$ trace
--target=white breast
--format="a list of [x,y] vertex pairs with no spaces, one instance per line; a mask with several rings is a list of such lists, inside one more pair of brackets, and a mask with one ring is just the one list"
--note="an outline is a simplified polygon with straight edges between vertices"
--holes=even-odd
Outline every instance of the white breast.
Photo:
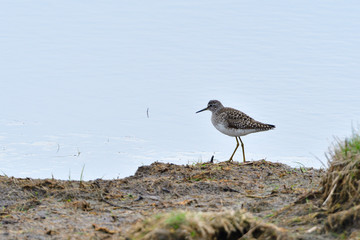
[[224,134],[235,137],[236,136],[242,136],[259,131],[260,130],[254,129],[243,129],[227,128],[222,124],[214,124],[215,128]]

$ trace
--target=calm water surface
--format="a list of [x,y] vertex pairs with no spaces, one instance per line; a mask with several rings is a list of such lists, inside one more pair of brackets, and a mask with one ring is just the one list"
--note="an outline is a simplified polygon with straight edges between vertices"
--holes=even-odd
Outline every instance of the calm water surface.
[[[134,173],[138,166],[156,161],[184,164],[209,160],[213,154],[218,161],[228,160],[235,146],[235,140],[218,132],[210,123],[210,112],[195,114],[197,110],[204,108],[210,99],[219,99],[224,105],[239,109],[260,121],[277,125],[275,130],[243,137],[247,158],[255,160],[265,158],[270,161],[286,163],[293,166],[322,167],[320,160],[326,163],[325,152],[336,136],[342,138],[350,135],[353,127],[358,127],[360,119],[360,30],[360,4],[356,1],[337,2],[333,1],[270,1],[206,1],[156,1],[50,1],[2,1],[0,9],[0,67],[1,83],[0,106],[0,174],[19,177],[79,179],[84,165],[84,179],[124,177]],[[242,159],[240,151],[234,157],[238,160]]]

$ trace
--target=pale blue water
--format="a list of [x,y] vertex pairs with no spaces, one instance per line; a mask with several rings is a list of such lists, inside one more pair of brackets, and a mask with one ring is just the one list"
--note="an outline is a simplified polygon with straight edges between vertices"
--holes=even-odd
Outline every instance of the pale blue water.
[[[197,110],[204,108],[210,99],[219,99],[224,105],[239,109],[260,121],[277,125],[274,131],[253,134],[243,137],[247,158],[256,160],[262,158],[295,166],[322,167],[318,158],[326,164],[324,154],[336,135],[341,138],[351,135],[352,127],[358,127],[360,118],[360,39],[360,3],[352,1],[167,1],[1,1],[0,6],[0,171],[9,176],[43,178],[79,179],[83,165],[85,179],[125,177],[134,173],[138,166],[158,161],[184,164],[209,160],[212,155],[219,161],[227,160],[235,147],[235,140],[218,132],[210,123],[210,112],[195,114]],[[238,160],[242,159],[240,151],[234,156]]]

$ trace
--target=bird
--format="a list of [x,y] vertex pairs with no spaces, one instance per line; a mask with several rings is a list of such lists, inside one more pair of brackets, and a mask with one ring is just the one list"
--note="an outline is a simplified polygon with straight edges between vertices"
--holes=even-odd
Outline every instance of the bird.
[[255,120],[249,116],[242,112],[236,109],[228,107],[224,107],[220,101],[216,100],[209,100],[207,107],[196,112],[199,113],[208,110],[212,112],[211,121],[215,128],[224,134],[233,137],[235,137],[237,144],[233,153],[228,161],[229,162],[233,162],[233,157],[235,153],[239,146],[238,138],[241,142],[243,157],[243,161],[246,162],[245,156],[244,145],[240,137],[252,133],[270,130],[275,128],[275,125],[270,124],[266,124]]

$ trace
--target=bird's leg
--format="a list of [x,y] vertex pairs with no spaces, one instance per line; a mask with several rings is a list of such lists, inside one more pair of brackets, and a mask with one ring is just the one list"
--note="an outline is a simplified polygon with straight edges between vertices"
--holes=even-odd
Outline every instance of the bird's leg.
[[235,137],[237,144],[235,149],[233,153],[228,161],[229,162],[233,161],[233,159],[232,159],[236,151],[239,146],[239,141],[238,143],[237,137]]
[[244,145],[240,137],[238,137],[241,143],[243,155],[243,161],[246,162],[245,158]]

